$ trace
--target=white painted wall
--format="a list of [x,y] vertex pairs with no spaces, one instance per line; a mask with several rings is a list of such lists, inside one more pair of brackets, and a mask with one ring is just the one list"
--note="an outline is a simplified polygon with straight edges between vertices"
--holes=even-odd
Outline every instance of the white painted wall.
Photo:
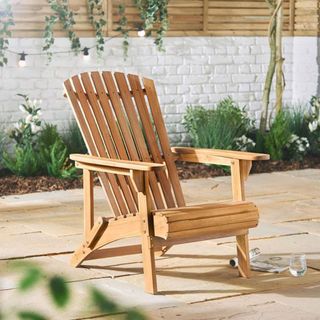
[[[89,62],[84,62],[81,56],[65,55],[54,56],[53,61],[48,65],[45,57],[27,56],[27,65],[24,69],[17,67],[17,57],[10,55],[8,67],[0,68],[0,125],[11,126],[21,115],[18,106],[21,99],[15,95],[20,93],[29,94],[32,98],[43,99],[43,117],[46,121],[56,123],[62,130],[73,117],[68,103],[63,96],[62,82],[71,75],[90,70],[110,70],[134,73],[153,78],[157,88],[171,140],[175,142],[183,142],[186,138],[181,120],[187,106],[199,104],[207,106],[211,106],[219,100],[229,95],[242,105],[247,105],[250,113],[258,119],[260,114],[262,90],[269,58],[268,38],[260,37],[178,37],[180,38],[165,38],[166,53],[159,53],[154,46],[151,39],[130,38],[129,58],[124,62],[120,39],[113,39],[108,42],[102,59],[98,60],[93,56]],[[316,64],[315,38],[284,38],[286,90],[285,95],[285,102],[309,99],[310,95],[315,93],[316,87],[317,68],[312,67]],[[10,49],[21,52],[41,52],[42,39],[10,39]],[[55,50],[69,50],[68,39],[56,39]],[[93,44],[92,39],[82,39],[82,46],[89,46]],[[302,63],[307,54],[308,68],[304,68]]]
[[319,39],[316,37],[294,37],[293,44],[293,91],[292,89],[293,94],[292,99],[293,103],[304,103],[307,101],[309,101],[311,96],[317,94],[318,86],[319,67],[318,60],[318,43]]

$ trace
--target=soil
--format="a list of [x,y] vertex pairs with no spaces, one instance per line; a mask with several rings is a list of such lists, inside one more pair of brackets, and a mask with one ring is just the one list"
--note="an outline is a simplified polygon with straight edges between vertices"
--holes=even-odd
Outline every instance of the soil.
[[[61,179],[47,176],[27,177],[21,177],[10,175],[6,172],[2,171],[0,174],[0,196],[13,195],[13,194],[18,195],[29,193],[37,192],[61,190],[73,189],[82,187],[82,178],[74,179]],[[316,158],[308,158],[300,162],[282,161],[258,161],[253,163],[253,167],[250,173],[262,173],[280,171],[296,170],[300,169],[315,168],[320,169],[320,157]],[[231,175],[220,167],[210,166],[204,164],[182,163],[177,163],[178,172],[180,179],[186,179],[205,178]],[[98,179],[95,179],[95,184],[99,184]]]

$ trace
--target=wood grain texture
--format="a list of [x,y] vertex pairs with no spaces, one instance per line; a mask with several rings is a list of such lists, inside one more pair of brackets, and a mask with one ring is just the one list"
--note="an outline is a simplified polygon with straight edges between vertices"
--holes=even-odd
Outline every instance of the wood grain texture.
[[[66,93],[72,106],[88,148],[90,155],[71,154],[70,158],[75,161],[77,167],[84,170],[84,241],[72,256],[71,264],[78,267],[84,260],[138,253],[142,253],[146,292],[155,294],[157,290],[155,258],[156,252],[163,254],[174,244],[205,240],[219,237],[236,236],[237,250],[239,262],[239,274],[244,277],[250,277],[248,230],[257,226],[259,217],[258,210],[253,203],[245,201],[244,183],[248,177],[253,160],[267,160],[269,156],[265,154],[247,153],[238,151],[185,148],[170,148],[169,141],[153,81],[149,79],[141,80],[138,76],[107,72],[92,72],[73,77],[65,82]],[[233,201],[226,203],[220,203],[186,206],[179,181],[175,164],[176,160],[222,164],[231,166]],[[114,218],[99,218],[94,222],[93,172],[99,172],[103,188],[111,199],[110,203],[115,206]],[[141,237],[141,245],[108,249],[103,247],[117,240],[137,236]]]
[[[265,0],[245,0],[241,1],[229,0],[170,0],[168,5],[169,25],[168,36],[207,36],[211,35],[222,36],[235,35],[244,36],[248,35],[256,36],[267,35],[270,12]],[[46,0],[11,0],[15,21],[15,25],[12,29],[14,37],[43,37],[45,16],[50,16],[52,12]],[[318,2],[314,0],[284,0],[284,35],[316,35],[319,31],[319,13]],[[102,4],[105,11],[105,17],[107,24],[103,29],[105,36],[113,36],[118,34],[117,28],[120,17],[118,11],[119,4],[124,3],[126,7],[126,15],[131,36],[137,36],[136,26],[141,23],[138,11],[131,0],[103,0]],[[77,34],[82,37],[94,37],[94,31],[88,19],[86,0],[69,0],[69,7],[75,14],[76,24],[74,28]],[[55,37],[66,37],[59,22],[54,29]]]

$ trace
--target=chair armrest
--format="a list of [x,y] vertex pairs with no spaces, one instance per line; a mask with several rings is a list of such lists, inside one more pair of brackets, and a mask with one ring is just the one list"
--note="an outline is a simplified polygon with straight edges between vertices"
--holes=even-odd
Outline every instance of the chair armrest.
[[[107,158],[88,155],[78,154],[71,154],[70,159],[76,161],[76,166],[80,168],[96,170],[97,171],[108,172],[108,170],[115,171],[111,173],[117,173],[121,174],[123,171],[123,174],[128,173],[131,171],[142,171],[165,170],[165,164],[159,163],[155,163],[143,162],[127,160],[111,159]],[[115,172],[118,170],[120,172]]]
[[269,160],[270,158],[269,154],[264,154],[248,152],[237,151],[229,150],[209,149],[205,149],[184,147],[173,147],[172,149],[173,155],[177,157],[177,160],[191,162],[197,162],[219,164],[223,164],[230,165],[231,161],[229,160],[245,160],[249,161],[264,160]]

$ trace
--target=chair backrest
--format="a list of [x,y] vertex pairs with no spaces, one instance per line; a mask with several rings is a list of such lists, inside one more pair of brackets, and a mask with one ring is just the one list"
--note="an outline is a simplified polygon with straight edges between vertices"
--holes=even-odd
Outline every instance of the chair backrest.
[[[122,73],[105,71],[106,72],[89,72],[74,76],[64,82],[65,89],[89,152],[91,155],[117,159],[161,163],[165,162],[167,170],[150,174],[150,187],[154,209],[160,209],[184,206],[185,204],[173,156],[170,147],[169,141],[154,84],[153,80],[142,78],[142,82],[137,75],[126,75]],[[131,180],[127,177],[110,174],[100,173],[99,178],[115,216],[124,215],[137,212],[137,196]]]

